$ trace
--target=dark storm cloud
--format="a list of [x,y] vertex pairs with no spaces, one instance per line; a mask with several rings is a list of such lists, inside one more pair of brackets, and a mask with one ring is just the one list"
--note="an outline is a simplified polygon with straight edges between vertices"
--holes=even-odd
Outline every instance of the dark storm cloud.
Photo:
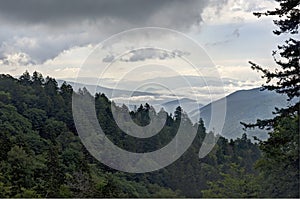
[[189,31],[191,27],[199,27],[202,21],[201,15],[205,7],[223,4],[226,0],[216,5],[217,0],[159,0],[155,1],[147,0],[41,0],[14,0],[0,1],[0,22],[1,26],[0,37],[0,57],[4,57],[8,58],[15,54],[25,54],[30,58],[29,62],[42,63],[57,56],[58,54],[75,46],[82,46],[90,44],[96,44],[111,35],[128,29],[149,26],[155,26],[174,29],[180,31]]
[[196,20],[201,20],[199,17],[204,7],[206,6],[208,1],[204,0],[188,0],[184,1],[180,0],[162,0],[158,1],[140,0],[69,0],[25,0],[10,0],[8,1],[2,1],[0,8],[0,17],[8,22],[30,24],[36,24],[63,25],[67,23],[77,23],[86,20],[92,23],[100,18],[105,19],[111,19],[115,20],[126,21],[131,24],[141,25],[151,21],[155,25],[159,25],[159,23],[164,23],[164,19],[155,22],[155,15],[160,13],[162,10],[162,16],[165,12],[165,18],[173,18],[169,20],[170,24],[162,24],[174,27],[173,25],[181,25],[177,22],[185,22],[189,24],[195,23],[195,18],[198,17]]

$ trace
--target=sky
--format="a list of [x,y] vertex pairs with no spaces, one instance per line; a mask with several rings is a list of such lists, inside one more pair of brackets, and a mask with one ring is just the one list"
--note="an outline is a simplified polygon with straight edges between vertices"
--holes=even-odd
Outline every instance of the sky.
[[[20,76],[26,69],[30,72],[39,71],[45,76],[49,75],[58,79],[75,80],[79,75],[85,83],[101,84],[101,86],[131,90],[144,88],[140,85],[155,84],[160,86],[151,86],[152,91],[156,89],[161,92],[164,90],[180,92],[189,96],[189,88],[195,89],[199,96],[205,98],[202,103],[208,102],[204,96],[202,83],[206,81],[206,88],[218,98],[221,90],[228,94],[237,90],[259,87],[263,83],[259,74],[251,70],[248,61],[252,61],[273,68],[274,64],[271,53],[284,40],[271,32],[275,29],[271,17],[257,19],[252,13],[272,9],[278,5],[272,0],[162,0],[158,1],[140,0],[50,0],[41,1],[37,0],[12,0],[1,1],[0,12],[0,72],[14,76]],[[210,84],[214,78],[220,80],[222,85]],[[178,83],[180,78],[187,79],[190,84]],[[196,68],[191,67],[186,61],[193,60]],[[91,58],[99,60],[91,63]],[[195,77],[199,77],[199,81],[195,83]],[[176,82],[175,87],[169,86]],[[171,80],[168,85],[165,80]],[[144,27],[156,27],[154,29]]]

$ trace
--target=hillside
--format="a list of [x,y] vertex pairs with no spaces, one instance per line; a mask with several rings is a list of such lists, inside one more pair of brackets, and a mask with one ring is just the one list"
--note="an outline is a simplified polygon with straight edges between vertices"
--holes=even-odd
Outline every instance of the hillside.
[[[257,145],[252,143],[245,135],[241,138],[231,141],[220,137],[215,147],[206,157],[199,159],[198,153],[205,136],[213,137],[212,133],[208,135],[202,122],[196,125],[191,124],[184,113],[179,110],[172,117],[167,112],[167,121],[161,132],[151,138],[141,139],[126,135],[117,125],[114,121],[111,109],[112,102],[102,93],[97,93],[94,97],[89,94],[86,89],[82,89],[77,95],[87,95],[95,100],[97,118],[107,137],[117,146],[131,152],[138,153],[145,153],[157,150],[168,144],[176,136],[180,122],[189,129],[197,128],[197,134],[191,146],[181,157],[167,167],[152,172],[139,174],[119,172],[103,164],[92,156],[83,145],[74,124],[72,113],[72,96],[74,92],[72,86],[64,83],[59,87],[55,79],[49,77],[45,78],[39,73],[35,72],[32,76],[27,73],[16,79],[8,75],[0,75],[0,197],[113,197],[202,197],[202,191],[208,189],[208,183],[222,178],[222,173],[234,173],[236,167],[243,172],[243,176],[254,176],[255,172],[252,165],[261,156]],[[135,111],[131,111],[130,115],[135,123],[144,126],[149,123],[149,106],[141,106]],[[109,158],[110,161],[119,161],[118,157]],[[123,112],[129,110],[124,107],[118,107]],[[190,136],[188,130],[185,136]]]
[[[259,88],[248,90],[243,90],[237,91],[231,94],[226,97],[226,113],[225,124],[221,135],[227,138],[235,138],[239,137],[244,133],[242,125],[240,123],[241,121],[246,122],[254,122],[258,119],[272,118],[273,116],[272,112],[275,110],[274,107],[283,107],[287,105],[286,99],[285,97],[274,92],[267,91],[263,91]],[[204,121],[206,126],[210,126],[209,125],[211,114],[211,109],[212,105],[208,104],[200,109],[200,114]],[[267,139],[267,131],[259,130],[255,130],[247,130],[248,137],[256,136],[261,139]],[[191,117],[194,117],[195,111],[190,113]],[[220,103],[220,101],[215,101],[216,104]]]

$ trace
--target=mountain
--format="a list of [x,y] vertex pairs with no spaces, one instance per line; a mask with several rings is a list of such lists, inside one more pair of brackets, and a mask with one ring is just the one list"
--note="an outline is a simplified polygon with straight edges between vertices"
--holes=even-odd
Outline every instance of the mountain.
[[[66,81],[66,82],[72,86],[75,91],[76,91],[80,88],[86,87],[85,88],[92,94],[99,93],[104,93],[108,98],[117,97],[138,96],[158,96],[158,94],[146,92],[136,91],[133,92],[128,90],[124,90],[109,88],[95,85],[89,84],[77,83],[70,81]],[[59,87],[64,81],[65,80],[57,80]]]
[[[227,138],[231,138],[233,139],[241,136],[244,132],[243,127],[240,123],[241,121],[254,123],[258,119],[267,119],[275,116],[271,113],[276,109],[273,107],[278,107],[278,108],[287,106],[286,97],[278,94],[274,92],[266,91],[261,91],[261,87],[249,90],[240,90],[233,93],[227,96],[223,99],[213,102],[217,105],[221,103],[224,100],[226,100],[226,112],[225,123],[222,131],[223,132],[219,133]],[[211,103],[199,109],[201,117],[204,121],[206,126],[208,127],[210,122],[211,114],[212,103]],[[268,136],[266,130],[256,130],[247,130],[248,137],[256,136],[261,139],[265,140]],[[194,120],[199,119],[194,117],[197,110],[193,110],[195,111],[190,112],[190,117]],[[210,130],[214,129],[212,127]]]
[[[110,99],[115,101],[115,103],[119,105],[126,104],[130,110],[133,110],[141,104],[145,104],[146,102],[150,104],[158,111],[163,107],[168,113],[173,113],[176,108],[180,105],[187,112],[194,110],[195,106],[202,107],[202,103],[197,105],[196,101],[188,98],[183,98],[179,99],[175,96],[167,95],[163,95],[156,93],[154,89],[149,90],[154,92],[135,91],[133,92],[128,90],[118,89],[109,88],[90,84],[77,83],[70,81],[65,81],[73,87],[76,92],[80,88],[85,87],[92,94],[99,93],[103,93]],[[58,84],[60,87],[65,80],[58,80]]]
[[[196,123],[199,119],[198,112],[200,109],[200,117],[203,119],[208,130],[214,130],[213,126],[209,127],[211,116],[212,103],[214,103],[216,106],[220,104],[225,100],[226,102],[226,112],[225,123],[222,132],[216,132],[227,138],[234,139],[241,136],[244,132],[243,127],[240,123],[242,121],[251,123],[256,122],[257,119],[263,119],[272,118],[273,116],[274,107],[283,107],[287,106],[286,97],[270,91],[261,91],[261,88],[256,88],[248,90],[239,90],[221,99],[206,105],[197,103],[195,100],[187,98],[176,99],[176,96],[167,96],[150,92],[132,91],[108,88],[99,86],[78,83],[78,84],[68,81],[67,83],[71,84],[75,90],[85,87],[93,94],[97,92],[104,93],[108,98],[113,100],[120,105],[123,103],[127,105],[131,111],[133,110],[141,104],[150,103],[156,110],[160,110],[163,107],[168,113],[173,113],[177,106],[181,106],[185,112],[187,112],[192,121]],[[263,140],[267,139],[268,135],[266,130],[253,129],[255,130],[247,130],[247,134],[251,137],[255,136]],[[58,80],[58,84],[62,84],[63,80]],[[133,96],[129,98],[128,96]],[[129,104],[127,103],[129,99]]]

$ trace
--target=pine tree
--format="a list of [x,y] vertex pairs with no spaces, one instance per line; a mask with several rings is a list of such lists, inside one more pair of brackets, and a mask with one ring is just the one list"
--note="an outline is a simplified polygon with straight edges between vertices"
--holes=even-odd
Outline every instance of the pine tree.
[[[277,121],[279,121],[282,117],[299,115],[300,104],[299,100],[300,92],[300,69],[299,65],[300,55],[300,41],[291,37],[283,45],[279,46],[277,51],[273,51],[274,62],[279,66],[275,71],[271,71],[258,65],[250,61],[251,67],[252,69],[263,73],[262,78],[266,78],[266,83],[263,87],[263,90],[275,91],[280,94],[284,94],[288,96],[288,100],[292,104],[285,108],[276,108],[275,117],[271,119],[257,120],[256,124],[249,124],[241,123],[247,128],[251,127],[268,128],[275,126]],[[300,2],[299,0],[275,0],[280,3],[280,8],[262,13],[253,13],[260,18],[262,15],[279,17],[279,20],[274,20],[274,24],[280,28],[273,31],[275,35],[288,34],[294,35],[299,33],[298,32],[300,21],[300,12],[299,8]],[[275,57],[277,56],[281,57],[280,59]]]
[[175,111],[174,114],[175,121],[180,121],[181,120],[182,112],[182,108],[179,106],[178,106]]
[[27,70],[20,76],[19,81],[24,85],[29,85],[31,80],[31,77],[28,71]]
[[258,17],[265,15],[277,16],[280,19],[274,21],[275,25],[280,29],[273,31],[275,35],[290,34],[291,38],[285,41],[285,44],[278,46],[278,50],[273,52],[274,61],[279,66],[275,71],[271,71],[252,62],[250,62],[252,69],[256,70],[263,73],[262,78],[266,78],[266,83],[263,87],[263,90],[268,90],[287,95],[290,105],[285,108],[276,108],[275,117],[270,119],[257,120],[254,124],[241,123],[247,128],[256,127],[270,129],[274,130],[268,134],[271,136],[265,141],[260,141],[260,148],[263,153],[262,157],[257,163],[257,168],[261,171],[263,191],[261,196],[268,197],[294,197],[299,198],[299,114],[300,106],[299,102],[300,90],[300,71],[299,66],[300,50],[300,41],[291,36],[298,34],[300,20],[299,0],[275,0],[280,3],[280,8],[262,13],[253,13]]

